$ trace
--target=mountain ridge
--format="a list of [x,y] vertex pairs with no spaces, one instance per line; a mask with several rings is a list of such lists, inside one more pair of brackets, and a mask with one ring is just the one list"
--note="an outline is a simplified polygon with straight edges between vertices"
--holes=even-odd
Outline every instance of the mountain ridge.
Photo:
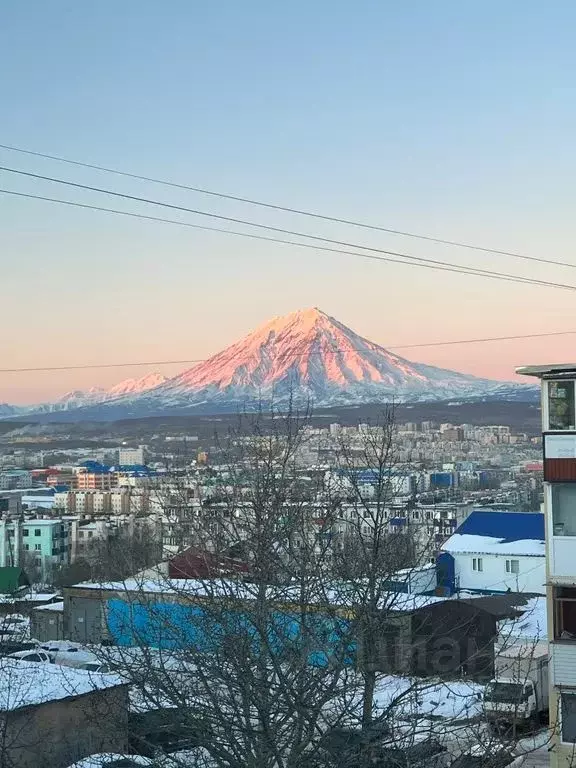
[[291,403],[298,406],[310,404],[316,407],[356,405],[394,400],[398,402],[423,402],[455,399],[465,401],[477,399],[533,399],[538,389],[532,385],[490,380],[407,360],[358,334],[336,319],[314,307],[273,318],[205,361],[169,379],[159,378],[158,383],[141,391],[128,390],[111,397],[70,411],[70,418],[105,420],[171,413],[212,412],[275,406],[281,409]]

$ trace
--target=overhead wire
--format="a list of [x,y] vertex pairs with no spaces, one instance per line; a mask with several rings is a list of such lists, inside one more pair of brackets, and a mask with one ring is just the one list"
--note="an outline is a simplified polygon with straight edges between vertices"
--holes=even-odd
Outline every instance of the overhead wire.
[[576,264],[558,260],[546,259],[512,251],[483,246],[476,244],[377,225],[359,221],[277,204],[222,192],[125,171],[101,165],[84,162],[61,156],[31,150],[6,144],[0,144],[0,149],[50,160],[97,171],[183,190],[269,209],[359,228],[421,240],[434,243],[530,261],[572,268],[576,268]]
[[299,237],[370,251],[369,253],[332,248],[273,237],[259,236],[249,233],[204,226],[173,220],[82,203],[12,190],[0,189],[0,193],[21,197],[138,218],[238,236],[318,250],[339,253],[379,261],[409,265],[512,282],[575,291],[576,285],[552,282],[506,273],[415,256],[408,254],[328,238],[221,215],[148,199],[69,181],[0,166],[0,171],[5,171],[25,176],[144,203],[232,222]]
[[[292,356],[296,358],[329,354],[343,354],[347,351],[363,352],[377,348],[383,351],[417,348],[496,342],[502,341],[570,335],[576,334],[576,330],[568,330],[553,332],[479,338],[399,345],[389,345],[384,346],[371,342],[367,342],[367,348],[349,347],[345,350],[336,348],[315,351],[310,349],[303,353],[296,353],[292,351],[280,352],[278,357]],[[137,361],[112,363],[76,364],[70,365],[4,368],[0,369],[0,374],[5,373],[49,372],[72,370],[105,369],[114,368],[196,364],[206,362],[221,353],[217,353],[209,358]],[[231,360],[242,356],[239,354],[227,356]]]

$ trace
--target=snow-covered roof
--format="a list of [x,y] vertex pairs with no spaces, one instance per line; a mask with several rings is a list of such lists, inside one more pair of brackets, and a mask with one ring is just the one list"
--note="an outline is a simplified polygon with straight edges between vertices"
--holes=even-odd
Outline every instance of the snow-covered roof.
[[35,593],[33,592],[17,598],[17,602],[28,602],[26,601],[35,602],[47,602],[59,597],[59,593]]
[[544,515],[540,513],[517,513],[511,512],[474,510],[442,547],[445,552],[534,556],[544,556],[545,550]]
[[548,636],[547,617],[546,598],[543,596],[531,598],[525,605],[519,605],[517,609],[523,613],[519,618],[511,619],[503,622],[500,626],[500,637],[502,642],[509,644],[511,640],[515,642],[531,642],[546,641]]
[[[224,597],[248,601],[255,598],[259,587],[249,583],[224,579],[205,580],[195,579],[176,579],[162,578],[162,574],[157,574],[157,578],[132,578],[119,582],[84,582],[76,584],[74,588],[110,591],[127,594],[177,594],[187,598],[198,597]],[[443,602],[446,598],[431,596],[391,592],[381,592],[380,603],[382,608],[397,611],[408,611],[415,610],[437,602]],[[309,602],[326,603],[349,609],[359,602],[358,595],[362,585],[351,586],[344,583],[319,590],[317,599],[310,598]],[[268,599],[280,602],[300,601],[299,589],[288,585],[284,587],[270,586]]]
[[27,661],[6,657],[0,660],[0,711],[14,710],[24,707],[86,694],[100,690],[125,684],[119,676],[110,674],[100,674],[61,665]]
[[442,550],[451,553],[489,554],[500,555],[533,556],[539,556],[544,557],[545,553],[544,541],[529,539],[507,542],[495,537],[455,533],[442,546]]
[[42,606],[39,606],[33,610],[38,611],[49,611],[62,612],[64,608],[64,602],[57,602],[46,605]]

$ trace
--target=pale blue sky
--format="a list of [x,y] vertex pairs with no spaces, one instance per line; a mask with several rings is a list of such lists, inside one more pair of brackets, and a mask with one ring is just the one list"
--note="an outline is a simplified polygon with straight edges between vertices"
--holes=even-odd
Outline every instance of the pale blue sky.
[[[30,0],[0,6],[0,142],[131,171],[390,226],[576,262],[573,223],[576,119],[575,53],[576,3],[566,0],[548,4],[533,0],[455,0],[373,1],[214,2],[133,0],[86,2]],[[387,344],[576,328],[574,294],[362,261],[53,206],[0,196],[0,245],[3,321],[0,327],[1,367],[207,356],[272,315],[315,304],[377,342]],[[0,151],[0,163],[196,207],[427,256],[576,284],[576,272],[328,225]],[[479,374],[510,378],[514,364],[571,357],[572,337],[555,340],[411,351],[410,357]],[[33,400],[88,383],[111,384],[131,371],[2,376],[0,402]],[[133,205],[0,173],[0,187],[139,210]]]

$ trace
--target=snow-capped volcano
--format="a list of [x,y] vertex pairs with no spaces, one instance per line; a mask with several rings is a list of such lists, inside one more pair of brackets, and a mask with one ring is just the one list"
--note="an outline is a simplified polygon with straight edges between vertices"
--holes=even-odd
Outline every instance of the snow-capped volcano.
[[[534,389],[528,385],[503,383],[479,378],[409,361],[360,336],[335,319],[315,307],[273,319],[216,355],[145,393],[139,398],[130,398],[130,406],[151,411],[180,410],[198,406],[230,407],[236,404],[248,405],[257,401],[281,404],[289,397],[298,402],[309,401],[318,407],[376,402],[393,398],[399,401],[438,400],[457,397],[470,398],[481,396],[502,397],[517,396]],[[118,406],[127,399],[123,398],[109,403]]]
[[280,408],[290,400],[298,405],[309,403],[316,407],[378,403],[394,400],[398,402],[435,401],[452,399],[535,400],[537,388],[530,385],[493,381],[409,361],[364,338],[315,307],[274,318],[232,345],[203,362],[170,379],[154,374],[124,382],[104,392],[96,391],[87,395],[94,400],[63,408],[74,408],[71,418],[105,420],[139,416],[188,413],[195,410],[213,412],[273,404]]

